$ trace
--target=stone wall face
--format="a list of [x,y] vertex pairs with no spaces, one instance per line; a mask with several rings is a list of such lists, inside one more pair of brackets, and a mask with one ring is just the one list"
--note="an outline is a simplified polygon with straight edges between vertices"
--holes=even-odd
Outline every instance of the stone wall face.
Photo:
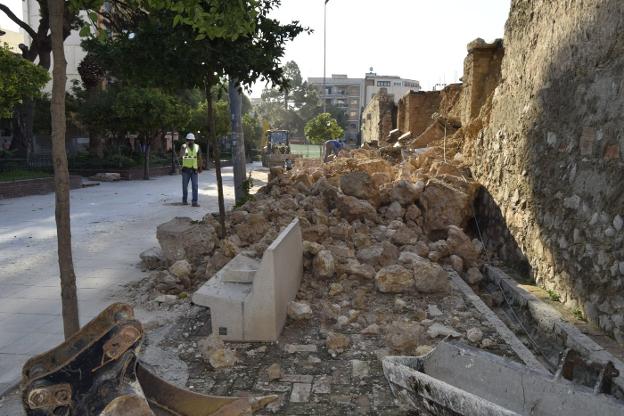
[[385,94],[376,94],[366,107],[362,114],[362,143],[368,143],[372,141],[378,141],[387,140],[390,131],[396,127],[396,106],[394,103],[393,96]]
[[519,248],[529,261],[533,276],[539,284],[557,292],[568,306],[582,310],[586,317],[614,335],[619,342],[624,342],[624,166],[622,162],[624,144],[624,45],[621,34],[614,33],[613,28],[624,27],[624,2],[617,0],[556,1],[552,0],[513,0],[505,35],[505,56],[502,62],[502,81],[494,94],[489,126],[482,130],[474,144],[473,174],[485,187],[499,207],[503,218]]
[[411,91],[399,100],[397,120],[397,128],[403,132],[411,132],[412,137],[417,137],[425,131],[425,130],[433,121],[431,117],[434,112],[438,111],[442,97],[440,91],[435,91],[417,92]]

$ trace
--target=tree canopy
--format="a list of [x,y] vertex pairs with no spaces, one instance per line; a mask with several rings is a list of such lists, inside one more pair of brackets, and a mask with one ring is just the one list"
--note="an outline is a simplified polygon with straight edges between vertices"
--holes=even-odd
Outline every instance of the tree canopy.
[[328,113],[322,113],[308,122],[305,127],[305,133],[306,137],[311,143],[320,144],[327,140],[343,138],[344,133],[344,129],[340,127],[335,119]]
[[7,47],[0,47],[0,81],[0,118],[7,118],[11,117],[14,107],[25,100],[34,98],[40,94],[40,90],[50,79],[48,72],[44,69],[11,52]]

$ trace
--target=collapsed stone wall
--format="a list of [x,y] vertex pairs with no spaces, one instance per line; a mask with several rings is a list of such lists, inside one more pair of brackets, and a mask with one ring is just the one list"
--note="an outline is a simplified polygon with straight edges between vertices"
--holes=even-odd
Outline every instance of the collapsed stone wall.
[[440,91],[421,91],[417,92],[411,91],[398,101],[397,127],[402,133],[411,132],[411,137],[417,137],[425,131],[432,122],[432,116],[439,108],[442,97]]
[[390,131],[396,127],[396,106],[394,102],[393,96],[381,92],[373,97],[362,113],[362,143],[369,143],[375,141],[387,140]]
[[472,120],[479,116],[481,109],[490,95],[498,85],[501,79],[501,66],[504,53],[503,41],[499,39],[490,44],[479,38],[468,44],[468,54],[464,62],[464,69],[460,116],[463,125],[467,125]]
[[531,265],[533,276],[539,284],[558,293],[568,306],[581,309],[586,317],[614,335],[619,342],[624,342],[624,193],[622,153],[624,145],[624,97],[621,92],[624,87],[624,41],[613,29],[624,26],[624,3],[619,0],[588,0],[581,2],[541,0],[513,0],[505,32],[505,55],[502,61],[502,81],[493,96],[489,125],[479,133],[474,144],[473,176],[484,186],[498,206],[513,237]]

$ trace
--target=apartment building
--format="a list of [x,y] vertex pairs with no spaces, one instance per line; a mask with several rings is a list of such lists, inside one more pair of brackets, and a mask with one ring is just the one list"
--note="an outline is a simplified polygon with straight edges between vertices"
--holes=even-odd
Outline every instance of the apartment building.
[[347,125],[345,131],[345,140],[355,142],[357,142],[359,137],[361,112],[363,107],[364,93],[364,80],[361,78],[350,78],[346,75],[340,74],[335,74],[325,79],[325,91],[323,92],[323,77],[312,77],[308,78],[308,84],[312,86],[318,90],[322,101],[324,99],[327,105],[331,105],[344,110],[347,120]]
[[411,91],[420,91],[421,87],[419,81],[410,79],[404,79],[398,76],[378,75],[370,67],[370,71],[366,74],[364,79],[365,89],[364,106],[366,106],[371,100],[373,96],[377,94],[383,89],[386,94],[394,97],[395,104],[398,104],[398,100]]
[[420,83],[415,80],[401,78],[397,76],[385,76],[374,73],[371,68],[370,72],[366,74],[364,78],[351,78],[343,74],[333,74],[325,79],[325,89],[323,93],[323,77],[308,77],[308,84],[316,88],[319,92],[319,96],[329,105],[335,106],[344,110],[347,117],[348,123],[345,133],[345,140],[359,143],[361,127],[361,118],[363,110],[371,100],[373,96],[381,91],[386,94],[393,97],[396,105],[399,99],[411,91],[420,91]]

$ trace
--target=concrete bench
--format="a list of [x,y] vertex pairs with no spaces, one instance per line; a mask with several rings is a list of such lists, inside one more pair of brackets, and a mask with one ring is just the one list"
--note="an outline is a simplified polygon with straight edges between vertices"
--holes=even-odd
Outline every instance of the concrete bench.
[[288,303],[294,299],[299,288],[303,272],[303,257],[302,236],[299,220],[295,219],[284,229],[266,250],[260,262],[240,254],[233,259],[195,292],[192,297],[193,303],[210,308],[211,314],[212,331],[228,341],[276,341],[285,323]]

